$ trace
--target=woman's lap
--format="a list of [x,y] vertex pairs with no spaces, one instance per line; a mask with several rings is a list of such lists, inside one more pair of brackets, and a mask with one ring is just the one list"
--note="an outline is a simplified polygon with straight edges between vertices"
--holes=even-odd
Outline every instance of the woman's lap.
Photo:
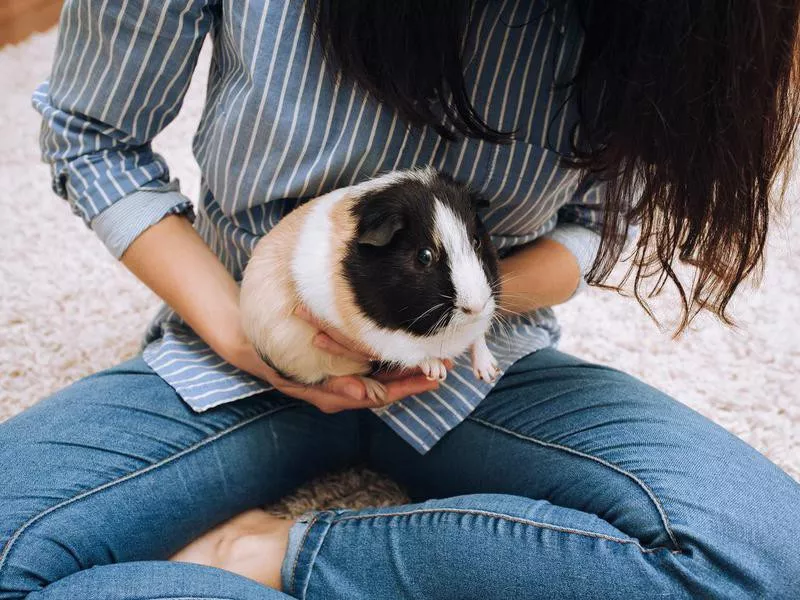
[[360,461],[365,450],[368,463],[406,484],[414,500],[474,494],[499,509],[506,504],[517,512],[526,498],[536,500],[537,518],[556,528],[627,540],[643,549],[679,557],[674,575],[688,586],[701,570],[709,580],[728,579],[755,590],[765,583],[778,586],[800,572],[797,555],[790,547],[800,535],[800,518],[789,507],[800,503],[800,487],[763,457],[720,428],[657,391],[621,373],[548,350],[531,355],[513,367],[467,421],[446,436],[429,454],[420,457],[377,419],[363,413],[322,414],[314,408],[274,395],[239,401],[197,416],[139,358],[80,382],[0,426],[0,598],[15,598],[94,565],[163,559],[197,535],[238,512],[273,501],[312,476]]
[[139,358],[84,379],[0,425],[0,574],[0,598],[16,598],[77,571],[109,563],[164,559],[212,526],[247,509],[275,501],[311,477],[353,462],[357,451],[355,419],[346,414],[327,416],[309,406],[269,393],[196,415]]
[[682,572],[686,585],[701,571],[707,581],[728,580],[741,589],[757,589],[761,585],[796,585],[800,597],[800,558],[795,548],[800,535],[800,512],[789,507],[800,506],[800,486],[762,455],[720,427],[661,392],[619,371],[585,362],[551,349],[528,356],[509,370],[492,393],[462,425],[452,431],[424,457],[407,448],[379,420],[372,421],[369,460],[373,467],[404,483],[414,501],[471,494],[504,494],[546,501],[554,510],[545,511],[552,526],[633,540],[647,550],[666,549],[690,560],[695,572]]

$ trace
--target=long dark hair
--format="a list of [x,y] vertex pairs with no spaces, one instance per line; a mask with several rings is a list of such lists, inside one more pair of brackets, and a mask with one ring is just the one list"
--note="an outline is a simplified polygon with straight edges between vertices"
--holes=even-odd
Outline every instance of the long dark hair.
[[[726,309],[739,284],[761,270],[772,196],[783,166],[789,165],[794,136],[800,119],[800,46],[798,42],[800,0],[699,0],[691,2],[660,0],[573,0],[586,33],[577,77],[567,84],[579,107],[580,142],[563,164],[605,180],[606,216],[600,251],[588,277],[591,283],[605,282],[619,258],[628,226],[638,220],[641,231],[624,284],[632,275],[634,295],[649,313],[647,298],[659,294],[668,280],[676,286],[682,301],[681,331],[701,309],[708,309],[730,324]],[[510,134],[493,129],[474,109],[464,81],[462,51],[468,16],[490,0],[309,0],[316,16],[317,34],[331,63],[400,113],[410,124],[433,126],[444,138],[465,135],[502,143]],[[676,260],[694,266],[693,280],[687,285],[675,271]]]

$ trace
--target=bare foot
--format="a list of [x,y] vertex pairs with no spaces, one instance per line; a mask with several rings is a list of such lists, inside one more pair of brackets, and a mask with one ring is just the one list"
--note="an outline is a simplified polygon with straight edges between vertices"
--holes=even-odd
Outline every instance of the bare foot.
[[274,589],[281,590],[281,567],[288,545],[288,533],[294,521],[271,516],[262,510],[252,510],[241,514],[209,531],[171,557],[172,561],[187,562],[220,568],[249,578]]

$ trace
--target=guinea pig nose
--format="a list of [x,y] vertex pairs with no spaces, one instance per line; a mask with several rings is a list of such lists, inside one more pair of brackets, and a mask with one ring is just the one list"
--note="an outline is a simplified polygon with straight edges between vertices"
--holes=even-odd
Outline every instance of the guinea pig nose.
[[481,312],[483,307],[476,304],[469,305],[461,305],[457,307],[467,315],[475,315]]

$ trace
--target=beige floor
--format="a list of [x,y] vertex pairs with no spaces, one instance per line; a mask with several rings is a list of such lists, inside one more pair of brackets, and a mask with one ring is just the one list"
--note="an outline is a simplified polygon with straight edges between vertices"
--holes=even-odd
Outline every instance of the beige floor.
[[[49,393],[82,376],[111,365],[136,352],[142,330],[156,307],[156,299],[107,254],[102,246],[62,202],[50,192],[47,168],[39,163],[37,145],[38,117],[28,102],[34,86],[47,76],[55,39],[50,32],[0,51],[0,284],[0,419],[9,417]],[[732,309],[741,327],[734,332],[704,318],[680,343],[660,332],[635,304],[612,293],[591,291],[559,309],[565,331],[561,349],[622,368],[661,388],[748,441],[800,481],[800,225],[796,216],[792,224],[787,217],[774,226],[763,288],[742,292]],[[361,504],[397,501],[400,493],[386,481],[367,475],[349,473],[334,481],[307,488],[286,505],[293,513],[322,504]],[[197,171],[188,146],[201,110],[205,68],[201,65],[179,119],[155,142],[191,197],[197,191]],[[798,215],[798,193],[788,199]]]

